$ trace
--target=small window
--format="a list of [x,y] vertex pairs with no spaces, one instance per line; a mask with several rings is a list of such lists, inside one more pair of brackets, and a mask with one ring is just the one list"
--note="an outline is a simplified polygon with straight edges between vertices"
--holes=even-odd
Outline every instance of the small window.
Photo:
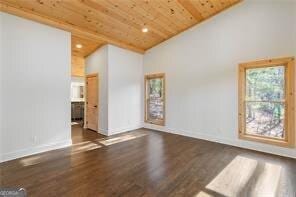
[[276,59],[246,63],[240,64],[239,73],[239,136],[243,139],[258,141],[283,146],[293,146],[295,141],[294,120],[294,103],[294,74],[294,58],[282,58],[280,59]]
[[145,122],[146,122],[163,126],[165,122],[165,74],[153,74],[149,75],[146,75],[145,78]]

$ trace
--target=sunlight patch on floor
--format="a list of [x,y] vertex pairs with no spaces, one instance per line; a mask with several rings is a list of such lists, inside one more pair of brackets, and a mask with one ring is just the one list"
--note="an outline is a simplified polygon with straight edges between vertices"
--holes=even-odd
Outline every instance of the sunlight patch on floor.
[[280,179],[282,167],[280,166],[268,163],[265,163],[263,172],[260,174],[255,184],[252,188],[251,196],[264,196],[273,197],[277,196],[277,191]]
[[134,134],[128,134],[120,136],[107,139],[98,140],[96,140],[100,143],[106,146],[112,145],[118,143],[127,141],[135,139],[141,137],[148,135],[146,134],[140,133],[136,133]]
[[211,190],[226,196],[237,196],[238,194],[243,188],[247,183],[254,173],[258,163],[256,160],[247,158],[240,156],[238,156],[232,160],[210,183],[205,187],[210,190]]
[[30,157],[21,159],[20,162],[22,165],[22,166],[26,167],[27,166],[35,165],[39,163],[40,163],[41,157],[42,156],[32,156]]
[[196,195],[194,196],[196,197],[214,197],[214,196],[203,191],[201,191]]
[[257,160],[241,156],[237,156],[205,187],[205,191],[201,191],[194,197],[208,197],[213,195],[210,193],[216,193],[222,196],[264,196],[273,197],[277,196],[277,190],[281,174],[282,167],[278,165],[273,164],[266,162],[259,164]]
[[71,150],[71,154],[75,154],[88,151],[97,149],[102,147],[102,145],[100,145],[91,141],[86,141],[88,142],[84,142],[73,145]]
[[[72,155],[84,152],[93,150],[98,149],[104,146],[107,146],[122,142],[123,142],[135,139],[141,137],[148,135],[144,133],[135,133],[133,134],[128,134],[116,137],[114,137],[107,139],[103,139],[92,141],[86,141],[78,143],[72,145],[69,153],[66,154]],[[46,160],[46,158],[42,158],[42,156],[32,156],[32,157],[21,159],[20,162],[22,166],[28,166],[35,165],[42,162],[44,160]]]
[[155,138],[149,138],[148,141],[148,148],[147,148],[145,153],[143,154],[147,154],[148,157],[147,162],[147,171],[150,173],[147,173],[150,181],[154,187],[158,187],[157,186],[167,175],[167,166],[163,164],[165,164],[165,156],[164,149],[165,151],[163,140],[162,138],[156,140]]
[[[75,144],[72,145],[70,150],[66,150],[68,151],[64,154],[67,155],[73,155],[75,154],[84,152],[97,149],[103,147],[103,146],[94,142],[90,141],[85,141],[87,142],[83,142]],[[49,160],[48,156],[40,155],[36,156],[31,156],[27,158],[24,158],[20,160],[20,164],[25,167],[35,165]]]

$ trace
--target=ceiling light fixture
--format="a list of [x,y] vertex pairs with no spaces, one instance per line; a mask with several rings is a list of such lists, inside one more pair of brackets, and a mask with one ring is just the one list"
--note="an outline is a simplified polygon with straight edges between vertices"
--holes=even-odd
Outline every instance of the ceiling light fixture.
[[146,27],[142,28],[142,32],[145,33],[149,32],[148,31],[148,29],[149,28]]
[[78,49],[82,48],[82,45],[81,44],[76,44],[76,48],[80,48]]

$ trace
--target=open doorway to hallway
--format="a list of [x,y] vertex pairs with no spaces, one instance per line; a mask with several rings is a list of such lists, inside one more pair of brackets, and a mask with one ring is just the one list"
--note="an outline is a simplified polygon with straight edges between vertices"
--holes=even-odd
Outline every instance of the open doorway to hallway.
[[80,37],[76,35],[72,35],[71,41],[72,47],[71,75],[71,113],[72,135],[72,140],[74,135],[76,136],[75,132],[80,136],[82,131],[88,128],[94,131],[98,131],[98,110],[99,106],[98,101],[98,73],[86,73],[86,65],[85,58],[89,55],[100,46],[99,44],[87,39]]
[[85,93],[85,81],[84,77],[73,77],[72,75],[71,82],[71,124],[74,125],[80,125],[82,128],[84,125],[84,117]]

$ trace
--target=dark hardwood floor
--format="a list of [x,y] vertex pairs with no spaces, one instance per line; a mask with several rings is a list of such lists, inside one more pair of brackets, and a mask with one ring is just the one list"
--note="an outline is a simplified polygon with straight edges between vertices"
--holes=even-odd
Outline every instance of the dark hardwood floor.
[[73,143],[72,147],[56,150],[19,159],[0,164],[1,176],[1,186],[17,186],[26,188],[29,196],[127,196],[131,197],[136,196],[235,196],[244,197],[255,196],[259,197],[284,196],[296,197],[296,160],[257,152],[191,138],[144,129],[141,129],[110,137],[105,137],[92,131],[82,129],[74,125],[72,133]]

